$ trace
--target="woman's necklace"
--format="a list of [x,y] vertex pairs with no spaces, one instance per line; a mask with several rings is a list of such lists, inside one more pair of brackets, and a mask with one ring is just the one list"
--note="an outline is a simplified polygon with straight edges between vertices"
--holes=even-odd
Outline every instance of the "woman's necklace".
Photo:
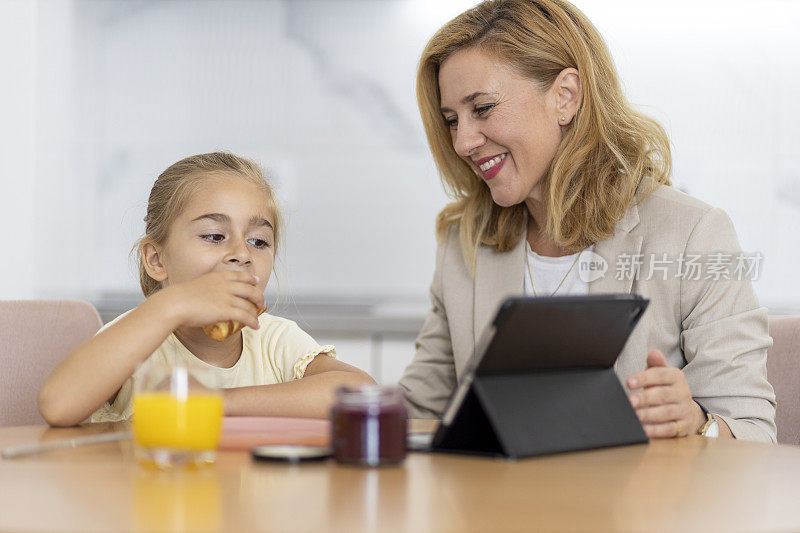
[[[526,263],[526,267],[531,285],[532,290],[534,297],[537,297],[533,281],[528,251],[526,249],[525,255]],[[578,253],[575,259],[567,272],[564,276],[561,281],[553,292],[550,296],[554,296],[560,288],[574,267],[577,262],[578,258],[580,257],[580,253]]]

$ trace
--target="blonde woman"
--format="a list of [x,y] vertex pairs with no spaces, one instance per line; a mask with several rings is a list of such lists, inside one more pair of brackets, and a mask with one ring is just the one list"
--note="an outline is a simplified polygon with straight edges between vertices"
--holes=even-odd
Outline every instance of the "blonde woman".
[[[416,354],[401,380],[412,417],[439,417],[481,335],[504,297],[524,293],[535,296],[637,292],[652,302],[614,366],[649,437],[659,438],[698,434],[772,442],[776,440],[774,391],[766,379],[766,352],[770,344],[766,309],[759,307],[747,270],[733,225],[724,212],[670,187],[671,157],[668,138],[660,124],[632,109],[622,93],[613,62],[599,32],[577,8],[562,0],[489,0],[457,16],[434,35],[423,52],[417,78],[418,102],[428,141],[444,183],[454,200],[437,218],[438,250],[431,295],[433,305],[416,342]],[[599,278],[586,268],[587,259],[607,270]]]

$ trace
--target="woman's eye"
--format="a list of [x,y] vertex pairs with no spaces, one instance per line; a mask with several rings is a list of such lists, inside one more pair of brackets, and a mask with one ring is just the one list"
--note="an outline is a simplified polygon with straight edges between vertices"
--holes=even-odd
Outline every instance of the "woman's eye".
[[220,234],[208,234],[200,236],[205,240],[207,240],[213,242],[220,242],[225,239],[224,235]]
[[455,117],[444,117],[444,122],[446,126],[446,127],[451,128],[455,127],[457,123],[457,118]]
[[488,105],[476,106],[475,109],[475,113],[480,116],[484,114],[494,107],[494,104],[486,104]]
[[248,242],[254,246],[259,249],[270,247],[270,243],[269,242],[262,239],[252,238],[254,239],[249,239]]

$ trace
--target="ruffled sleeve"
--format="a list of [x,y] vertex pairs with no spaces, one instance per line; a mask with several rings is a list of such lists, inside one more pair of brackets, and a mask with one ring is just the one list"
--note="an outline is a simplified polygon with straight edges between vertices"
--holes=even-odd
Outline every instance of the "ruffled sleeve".
[[304,331],[293,321],[277,317],[270,317],[274,327],[264,328],[265,341],[263,344],[269,364],[277,378],[277,382],[285,382],[303,378],[308,366],[315,357],[322,354],[336,359],[336,351],[333,345],[319,345],[309,334]]
[[301,379],[304,375],[307,367],[314,359],[317,355],[324,354],[335,359],[336,357],[336,351],[334,345],[324,345],[326,346],[321,346],[304,355],[295,363],[294,368],[293,379]]

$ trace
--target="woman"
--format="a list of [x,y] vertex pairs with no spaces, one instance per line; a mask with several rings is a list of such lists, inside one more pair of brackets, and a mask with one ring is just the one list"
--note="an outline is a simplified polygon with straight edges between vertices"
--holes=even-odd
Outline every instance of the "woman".
[[[433,307],[416,342],[416,355],[400,382],[406,393],[411,417],[439,417],[477,342],[504,297],[522,293],[540,296],[575,294],[636,293],[650,299],[651,304],[617,360],[615,371],[631,393],[629,398],[649,437],[677,437],[696,434],[775,442],[775,395],[765,376],[766,349],[771,345],[765,308],[761,308],[742,266],[744,261],[732,223],[723,212],[670,187],[671,155],[666,133],[658,123],[634,111],[624,98],[611,57],[597,30],[577,8],[562,0],[489,0],[451,20],[431,39],[421,57],[417,81],[417,97],[429,144],[445,185],[455,199],[437,218],[438,253],[431,293]],[[606,265],[606,273],[595,280],[577,265],[579,259]]]

